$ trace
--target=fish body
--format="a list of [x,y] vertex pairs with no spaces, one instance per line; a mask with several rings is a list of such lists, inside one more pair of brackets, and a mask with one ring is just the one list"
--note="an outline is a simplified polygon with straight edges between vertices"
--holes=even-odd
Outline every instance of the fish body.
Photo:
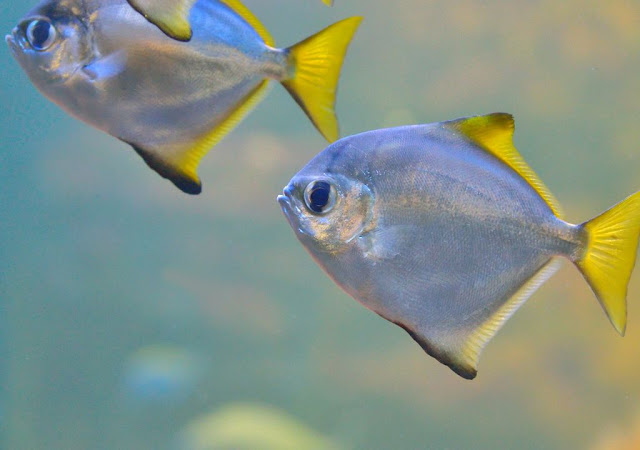
[[[29,12],[7,39],[14,55],[37,88],[45,95],[72,115],[132,145],[152,168],[188,193],[200,193],[201,185],[196,170],[202,156],[245,116],[262,97],[268,80],[276,80],[284,84],[324,136],[334,141],[338,134],[333,107],[338,76],[346,48],[361,18],[348,19],[289,49],[276,49],[268,33],[251,13],[237,0],[198,0],[193,4],[185,18],[193,31],[188,42],[168,37],[123,0],[48,0]],[[329,72],[328,78],[308,80],[318,70]],[[319,66],[309,67],[322,58]]]
[[[593,221],[579,226],[565,222],[556,201],[512,146],[513,120],[508,114],[495,114],[446,122],[373,131],[338,140],[310,161],[291,181],[279,198],[283,211],[304,247],[339,286],[369,309],[405,329],[426,351],[465,378],[475,378],[480,352],[514,311],[558,268],[556,256],[564,256],[578,265],[596,293],[615,327],[623,334],[626,321],[626,285],[634,262],[640,223],[640,198],[636,195]],[[617,270],[603,275],[610,265]]]

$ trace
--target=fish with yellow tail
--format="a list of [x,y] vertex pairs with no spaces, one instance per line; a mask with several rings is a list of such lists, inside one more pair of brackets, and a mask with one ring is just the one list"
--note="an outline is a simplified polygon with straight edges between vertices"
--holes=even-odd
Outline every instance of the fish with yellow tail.
[[126,0],[45,0],[25,16],[6,39],[14,56],[37,88],[47,97],[73,116],[130,144],[151,168],[188,194],[199,194],[202,188],[197,169],[202,157],[243,119],[263,97],[269,80],[277,80],[288,90],[323,136],[331,142],[338,138],[339,132],[334,107],[338,80],[346,50],[361,21],[358,16],[346,19],[289,48],[277,49],[270,34],[245,6],[237,0],[196,0],[190,7],[165,16],[167,26],[189,26],[189,39],[172,38],[132,8]]
[[[175,39],[186,41],[190,40],[192,35],[191,25],[189,21],[189,16],[191,9],[198,0],[127,0],[130,5],[150,22],[157,26],[165,33],[169,36]],[[327,6],[333,6],[333,0],[322,0]]]
[[291,181],[277,200],[297,237],[315,260],[342,289],[368,308],[407,331],[426,352],[466,379],[474,379],[482,350],[515,311],[557,269],[559,256],[571,260],[585,277],[617,332],[625,334],[627,285],[635,263],[640,229],[640,193],[634,194],[592,220],[576,225],[564,221],[557,201],[515,149],[513,142],[514,122],[511,115],[498,113],[444,122],[371,131],[339,140],[313,158]]

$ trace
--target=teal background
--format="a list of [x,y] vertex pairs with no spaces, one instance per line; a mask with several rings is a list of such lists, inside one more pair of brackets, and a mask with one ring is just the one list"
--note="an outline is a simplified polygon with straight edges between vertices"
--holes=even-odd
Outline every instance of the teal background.
[[[299,245],[274,199],[293,174],[326,145],[284,89],[277,85],[255,111],[205,158],[200,170],[205,192],[196,198],[186,196],[152,172],[128,146],[70,117],[36,91],[4,45],[0,45],[0,349],[0,448],[14,449],[285,448],[301,448],[296,439],[313,436],[325,447],[375,449],[640,448],[640,282],[635,273],[630,284],[628,336],[617,337],[579,273],[569,263],[530,299],[486,348],[477,380],[466,382],[425,354],[402,330],[366,310],[336,287]],[[512,1],[339,0],[329,9],[318,0],[246,0],[280,45],[288,46],[340,18],[360,14],[366,17],[349,51],[341,80],[337,106],[343,135],[385,126],[446,120],[462,116],[502,111],[516,115],[516,146],[564,206],[569,221],[583,222],[640,188],[640,4],[636,1]],[[283,440],[273,444],[261,434],[261,415],[233,419],[244,432],[235,438],[222,413],[237,403],[278,413],[286,425],[266,427]],[[0,30],[8,33],[30,6],[20,0],[3,0],[0,6]],[[188,425],[209,414],[211,436],[201,436]]]

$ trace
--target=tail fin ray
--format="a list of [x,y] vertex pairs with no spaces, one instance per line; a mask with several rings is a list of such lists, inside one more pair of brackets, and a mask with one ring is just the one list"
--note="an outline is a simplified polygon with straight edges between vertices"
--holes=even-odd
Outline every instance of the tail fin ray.
[[627,286],[635,263],[640,231],[640,192],[627,198],[599,216],[581,225],[587,233],[587,246],[579,259],[575,262],[590,285],[612,324],[620,334],[624,335],[626,328],[627,307],[626,302]]
[[362,17],[352,17],[336,23],[288,49],[290,59],[293,65],[293,77],[281,82],[304,111],[321,134],[330,142],[337,140],[339,136],[338,124],[334,108],[339,76],[347,48],[361,21]]

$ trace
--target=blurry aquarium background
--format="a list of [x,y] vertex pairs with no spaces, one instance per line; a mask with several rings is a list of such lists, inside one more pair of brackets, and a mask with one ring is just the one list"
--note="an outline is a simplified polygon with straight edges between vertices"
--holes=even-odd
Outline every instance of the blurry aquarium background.
[[[200,173],[205,189],[199,197],[187,197],[158,176],[128,146],[70,117],[38,93],[10,55],[7,45],[1,45],[0,200],[0,405],[1,449],[109,449],[326,448],[351,449],[640,448],[640,267],[630,282],[628,332],[624,340],[617,336],[579,272],[568,263],[521,308],[485,350],[476,381],[467,382],[427,355],[400,329],[368,311],[337,288],[303,250],[274,200],[293,174],[326,145],[287,93],[278,84],[250,116],[205,158]],[[394,125],[436,121],[499,111],[515,114],[517,148],[564,205],[567,219],[579,224],[640,188],[640,3],[636,1],[468,0],[434,1],[338,0],[333,9],[311,0],[245,0],[282,46],[287,46],[341,18],[360,13],[366,17],[347,55],[337,105],[343,135]],[[0,31],[7,33],[31,6],[31,0],[1,0]]]

